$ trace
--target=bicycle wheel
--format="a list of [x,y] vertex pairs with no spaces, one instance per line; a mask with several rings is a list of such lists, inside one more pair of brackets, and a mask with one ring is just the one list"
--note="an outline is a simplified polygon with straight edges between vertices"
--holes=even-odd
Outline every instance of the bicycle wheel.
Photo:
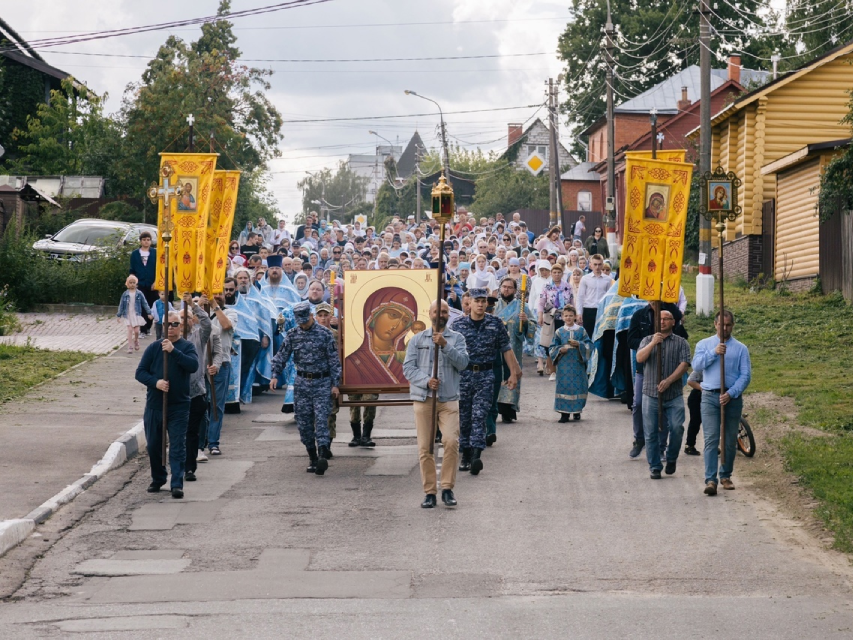
[[740,421],[737,442],[738,449],[747,457],[754,457],[756,450],[756,446],[754,437],[750,426],[746,419],[742,416]]

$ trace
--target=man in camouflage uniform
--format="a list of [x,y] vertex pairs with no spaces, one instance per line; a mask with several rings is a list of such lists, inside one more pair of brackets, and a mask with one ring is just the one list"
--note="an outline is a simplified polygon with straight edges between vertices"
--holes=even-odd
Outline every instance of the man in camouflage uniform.
[[499,318],[485,313],[488,303],[488,291],[484,288],[473,288],[469,290],[471,297],[470,315],[456,321],[452,328],[464,337],[469,357],[469,364],[461,375],[459,404],[460,436],[459,444],[462,451],[462,459],[459,470],[468,471],[477,476],[484,466],[480,458],[482,451],[486,446],[486,420],[493,401],[494,377],[494,364],[499,353],[510,367],[510,375],[506,383],[507,389],[514,389],[520,373],[510,360],[511,346],[506,328]]
[[311,461],[307,471],[321,475],[325,474],[330,456],[328,422],[331,405],[331,398],[339,395],[338,387],[341,379],[341,367],[332,333],[313,319],[310,302],[303,302],[292,307],[297,326],[287,332],[278,353],[273,360],[271,388],[275,389],[278,375],[292,354],[297,371],[294,393],[295,415],[302,443],[305,445]]
[[[314,310],[316,321],[322,326],[330,330],[337,346],[337,330],[331,327],[331,321],[333,309],[329,303],[324,302],[317,305]],[[331,451],[331,443],[336,437],[336,419],[339,412],[339,406],[336,398],[332,398],[332,403],[328,421],[328,425],[330,441],[330,449],[329,454],[330,458],[334,457]]]

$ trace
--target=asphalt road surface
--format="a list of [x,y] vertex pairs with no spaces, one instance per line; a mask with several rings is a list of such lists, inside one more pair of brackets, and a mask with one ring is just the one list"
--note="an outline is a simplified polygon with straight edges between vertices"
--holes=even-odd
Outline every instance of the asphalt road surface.
[[[625,406],[591,397],[582,421],[559,425],[552,409],[554,386],[527,365],[520,421],[499,427],[497,443],[482,456],[486,467],[478,477],[460,473],[455,491],[459,507],[423,510],[411,407],[380,408],[375,451],[349,448],[348,414],[342,409],[330,469],[323,478],[305,473],[306,457],[291,416],[279,413],[281,394],[266,394],[226,421],[221,456],[199,466],[197,483],[186,483],[184,501],[145,492],[150,479],[144,455],[112,473],[39,530],[39,535],[0,560],[0,575],[11,581],[28,556],[37,559],[13,597],[0,605],[0,638],[60,637],[367,638],[853,638],[849,561],[822,549],[794,522],[787,521],[734,474],[737,490],[705,498],[701,458],[681,456],[676,475],[651,482],[644,457],[630,461],[631,419]],[[761,464],[760,454],[748,464]]]

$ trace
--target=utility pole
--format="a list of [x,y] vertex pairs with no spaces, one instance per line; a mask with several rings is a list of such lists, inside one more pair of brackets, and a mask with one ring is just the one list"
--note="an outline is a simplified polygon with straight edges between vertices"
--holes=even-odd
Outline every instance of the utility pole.
[[[699,0],[700,22],[699,48],[700,56],[700,141],[699,174],[703,175],[711,170],[711,69],[711,30],[707,0]],[[699,244],[699,274],[697,278],[697,290],[696,309],[697,315],[706,316],[713,314],[714,302],[714,278],[711,272],[711,221],[700,215]]]
[[554,156],[554,164],[556,169],[555,176],[556,203],[557,207],[558,223],[562,221],[563,203],[561,186],[560,167],[559,144],[559,119],[558,110],[559,106],[558,93],[558,84],[553,84],[551,87],[553,95],[553,116],[551,124],[551,132],[553,140]]
[[613,37],[615,32],[611,12],[610,0],[607,0],[607,20],[605,25],[606,79],[607,143],[607,189],[605,207],[605,226],[607,240],[611,255],[617,255],[619,247],[616,238],[615,159],[614,92],[613,94],[614,41]]
[[558,163],[556,158],[557,152],[554,132],[556,116],[555,115],[553,79],[548,79],[548,102],[550,133],[549,138],[549,155],[550,211],[550,227],[553,227],[559,223],[560,215],[558,211],[557,197]]
[[416,160],[415,168],[416,186],[416,219],[415,221],[416,225],[420,224],[421,218],[421,193],[420,170],[421,148],[417,145],[415,150]]

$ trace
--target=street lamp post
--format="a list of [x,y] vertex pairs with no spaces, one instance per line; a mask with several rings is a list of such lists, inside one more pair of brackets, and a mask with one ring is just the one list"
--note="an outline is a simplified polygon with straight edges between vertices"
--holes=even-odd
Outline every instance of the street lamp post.
[[441,128],[442,145],[444,154],[444,160],[443,164],[444,172],[448,180],[450,180],[449,165],[449,153],[447,143],[446,130],[445,123],[443,119],[443,112],[439,104],[435,101],[427,97],[410,90],[405,90],[405,94],[415,96],[431,102],[439,109]]

